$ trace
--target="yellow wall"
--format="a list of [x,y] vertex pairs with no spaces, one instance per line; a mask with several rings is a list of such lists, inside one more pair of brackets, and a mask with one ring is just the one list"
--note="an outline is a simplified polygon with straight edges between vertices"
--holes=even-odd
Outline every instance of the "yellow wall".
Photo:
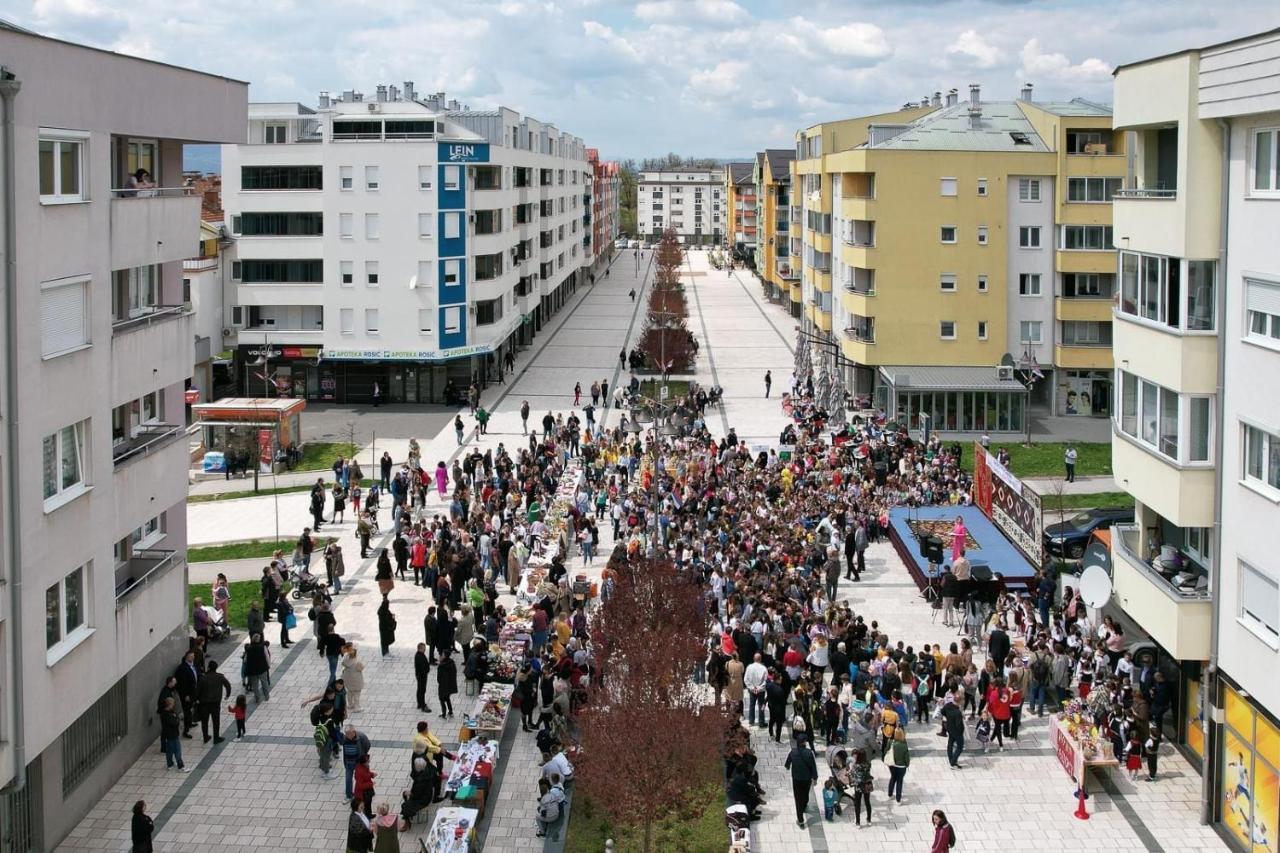
[[[789,234],[785,232],[778,233],[776,229],[777,213],[777,197],[779,190],[786,192],[788,185],[774,180],[767,154],[762,168],[761,182],[758,188],[762,203],[761,213],[757,223],[758,232],[763,235],[761,241],[763,256],[757,263],[765,279],[786,291],[790,283],[779,275],[776,268],[777,253],[774,243],[778,241],[789,241]],[[799,270],[799,260],[791,258],[792,269]],[[800,301],[794,295],[792,301]]]

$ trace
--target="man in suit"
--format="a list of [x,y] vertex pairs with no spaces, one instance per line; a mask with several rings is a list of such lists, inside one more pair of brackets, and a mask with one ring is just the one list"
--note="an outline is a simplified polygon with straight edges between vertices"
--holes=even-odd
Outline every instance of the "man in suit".
[[195,655],[194,651],[188,651],[174,673],[176,680],[176,688],[182,710],[183,722],[183,738],[192,738],[189,730],[196,725],[195,708],[196,698],[201,678],[201,674],[195,662]]
[[998,624],[991,630],[988,647],[988,657],[995,663],[998,673],[1004,675],[1005,661],[1011,648],[1011,643],[1008,635]]
[[418,643],[414,661],[416,684],[416,707],[423,712],[431,712],[431,708],[427,706],[425,697],[426,685],[430,670],[430,660],[426,653],[427,647],[425,643]]

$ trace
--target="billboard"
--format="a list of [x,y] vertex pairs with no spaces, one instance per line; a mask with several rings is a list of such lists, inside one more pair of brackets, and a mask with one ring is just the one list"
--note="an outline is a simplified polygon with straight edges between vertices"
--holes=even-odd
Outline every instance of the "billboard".
[[1041,567],[1043,563],[1043,526],[1041,497],[1017,478],[979,443],[975,442],[974,488],[973,493],[974,502],[1034,566]]

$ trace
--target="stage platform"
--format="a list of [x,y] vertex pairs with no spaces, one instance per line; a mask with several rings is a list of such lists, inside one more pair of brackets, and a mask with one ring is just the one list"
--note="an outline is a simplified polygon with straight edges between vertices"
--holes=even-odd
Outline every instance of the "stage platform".
[[976,506],[932,506],[917,508],[895,508],[889,511],[890,539],[918,586],[923,588],[928,578],[928,562],[921,556],[918,539],[912,527],[927,526],[929,532],[942,538],[945,563],[950,564],[952,527],[957,516],[963,518],[967,533],[966,556],[974,568],[985,564],[1011,587],[1028,587],[1032,582],[1036,569],[1009,541]]

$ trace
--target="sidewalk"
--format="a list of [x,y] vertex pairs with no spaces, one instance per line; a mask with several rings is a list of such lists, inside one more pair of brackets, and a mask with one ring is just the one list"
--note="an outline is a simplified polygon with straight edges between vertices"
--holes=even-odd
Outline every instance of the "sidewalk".
[[1077,495],[1125,491],[1111,475],[1092,475],[1088,476],[1078,476],[1074,482],[1068,483],[1061,477],[1024,478],[1022,481],[1043,497],[1050,497],[1056,494],[1056,489],[1061,486],[1063,494]]

